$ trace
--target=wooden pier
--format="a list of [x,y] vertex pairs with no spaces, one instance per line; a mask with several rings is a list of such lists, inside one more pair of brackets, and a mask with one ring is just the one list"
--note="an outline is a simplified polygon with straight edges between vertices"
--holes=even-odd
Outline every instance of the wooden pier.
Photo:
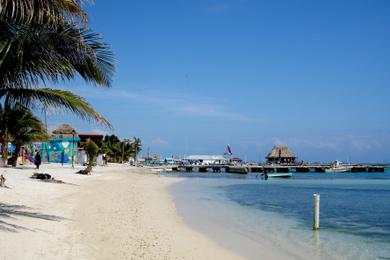
[[[280,173],[295,172],[304,173],[315,172],[320,173],[332,167],[332,164],[309,164],[307,165],[179,165],[161,166],[162,169],[168,169],[174,172],[191,172],[195,171],[205,173],[209,172],[218,173],[223,172],[230,173],[247,174],[251,172],[260,173],[273,173],[271,172]],[[388,164],[354,164],[348,166],[352,166],[350,172],[358,173],[359,172],[385,172],[388,167]]]

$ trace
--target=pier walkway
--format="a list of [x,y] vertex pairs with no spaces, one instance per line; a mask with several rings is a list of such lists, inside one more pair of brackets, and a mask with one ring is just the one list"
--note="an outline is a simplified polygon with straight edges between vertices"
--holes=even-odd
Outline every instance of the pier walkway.
[[[281,173],[292,172],[299,172],[303,173],[308,172],[325,172],[325,169],[328,169],[332,167],[332,164],[318,164],[296,165],[251,165],[247,164],[241,165],[224,165],[217,164],[213,165],[177,165],[161,166],[157,167],[167,171],[180,172],[191,172],[195,171],[202,172],[212,172],[216,173],[220,172],[235,173],[239,173],[246,174],[250,172],[262,173],[275,172]],[[351,165],[347,165],[351,167],[350,172],[385,172],[389,165],[385,164],[353,164]]]

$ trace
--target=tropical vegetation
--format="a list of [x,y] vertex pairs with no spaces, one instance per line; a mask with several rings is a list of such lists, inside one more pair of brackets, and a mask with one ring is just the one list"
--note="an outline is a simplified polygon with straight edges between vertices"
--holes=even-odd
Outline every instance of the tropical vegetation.
[[142,149],[141,139],[136,137],[132,139],[125,139],[121,140],[115,135],[106,135],[103,140],[97,143],[99,149],[99,153],[108,155],[110,159],[110,162],[120,162],[129,161],[127,160],[132,157],[135,162],[137,156]]
[[[81,97],[69,91],[53,88],[39,88],[39,85],[57,84],[66,81],[72,80],[78,77],[97,86],[110,86],[114,72],[114,66],[113,55],[108,45],[102,42],[101,36],[88,29],[88,18],[82,7],[84,1],[80,0],[0,0],[0,103],[3,109],[10,111],[17,107],[31,113],[40,106],[63,108],[85,119],[101,123],[107,126],[111,127],[110,123],[97,111]],[[6,159],[8,155],[7,146],[11,136],[8,128],[10,123],[1,124],[2,159]]]
[[133,140],[127,139],[120,140],[116,135],[106,135],[102,140],[94,142],[95,141],[89,140],[86,143],[82,144],[81,149],[84,150],[87,156],[88,162],[87,168],[86,168],[77,172],[83,174],[90,174],[94,165],[96,165],[96,162],[98,154],[103,154],[108,157],[110,162],[121,163],[127,162],[129,158],[133,158],[135,162],[138,154],[142,149],[141,140],[135,136]]
[[30,110],[18,105],[11,109],[9,107],[3,108],[0,103],[0,136],[7,136],[15,148],[12,159],[12,165],[16,167],[17,157],[21,150],[22,146],[26,143],[33,141],[43,141],[48,140],[49,136],[45,127],[41,121],[37,117],[32,114]]
[[99,149],[95,142],[91,140],[89,140],[84,147],[84,149],[88,157],[88,165],[86,169],[80,172],[87,174],[90,174],[92,170],[92,168],[96,162],[96,157],[97,159]]

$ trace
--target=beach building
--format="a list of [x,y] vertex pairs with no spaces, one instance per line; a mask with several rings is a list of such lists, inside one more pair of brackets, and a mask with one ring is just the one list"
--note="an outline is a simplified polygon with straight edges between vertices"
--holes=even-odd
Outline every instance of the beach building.
[[183,160],[186,162],[193,164],[193,163],[204,164],[223,164],[228,162],[228,159],[221,155],[192,155],[185,157]]
[[47,147],[46,151],[48,159],[48,162],[62,163],[71,163],[73,158],[77,158],[77,154],[79,142],[80,142],[80,138],[78,134],[74,128],[67,124],[63,124],[59,126],[59,127],[52,131],[51,140],[47,143]]
[[77,131],[67,124],[62,124],[52,132],[51,139],[47,142],[34,142],[25,145],[26,153],[26,157],[34,158],[35,151],[40,151],[43,162],[54,163],[71,163],[73,157],[76,163],[77,153],[80,140]]
[[181,164],[182,162],[182,160],[180,158],[172,156],[173,157],[166,157],[164,160],[164,164],[170,165]]
[[292,151],[286,146],[274,146],[270,152],[266,157],[267,161],[267,163],[272,164],[294,164],[296,158]]

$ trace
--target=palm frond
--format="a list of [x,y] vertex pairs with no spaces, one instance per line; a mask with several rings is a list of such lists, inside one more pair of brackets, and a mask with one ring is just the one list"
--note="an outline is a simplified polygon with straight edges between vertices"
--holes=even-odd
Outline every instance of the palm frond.
[[16,89],[0,89],[0,98],[8,97],[9,101],[13,104],[19,103],[26,107],[31,107],[35,104],[39,103],[48,106],[57,107],[61,107],[77,115],[83,119],[94,121],[112,128],[112,127],[108,120],[106,119],[81,97],[69,91],[60,90],[56,89],[44,88],[20,88]]
[[14,108],[9,111],[7,111],[8,115],[4,114],[0,114],[2,118],[6,118],[8,120],[7,125],[7,129],[13,143],[16,144],[22,145],[27,142],[36,141],[43,141],[48,140],[49,136],[45,127],[38,117],[33,115],[31,111],[25,108],[19,106],[15,106]]
[[75,28],[69,25],[55,28],[46,26],[33,27],[28,26],[13,28],[13,26],[2,26],[0,22],[0,87],[15,88],[22,86],[27,87],[35,86],[40,82],[66,80],[70,80],[79,75],[87,81],[102,86],[110,86],[115,70],[113,54],[108,45],[102,42],[102,38],[97,34],[87,30]]
[[82,0],[0,0],[0,19],[9,23],[28,24],[54,24],[63,23],[64,20],[71,21],[81,21],[86,22],[87,18],[86,13],[82,10],[81,6],[83,2]]

